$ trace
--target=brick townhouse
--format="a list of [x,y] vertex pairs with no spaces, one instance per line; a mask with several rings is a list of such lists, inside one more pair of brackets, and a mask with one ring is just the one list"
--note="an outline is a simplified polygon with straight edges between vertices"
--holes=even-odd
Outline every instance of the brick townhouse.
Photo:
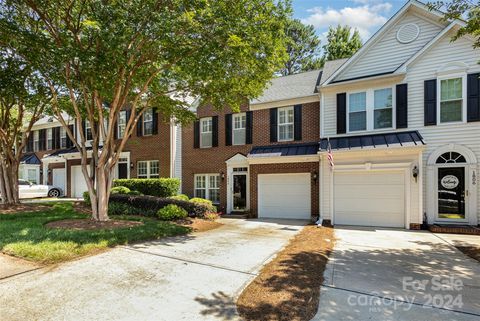
[[[191,126],[185,126],[182,131],[182,191],[190,196],[202,197],[212,200],[225,213],[237,213],[246,212],[252,217],[261,217],[308,218],[318,215],[319,186],[318,173],[319,166],[318,145],[320,138],[320,109],[319,96],[316,89],[321,77],[321,70],[309,72],[273,79],[271,84],[258,99],[243,103],[238,113],[230,110],[216,111],[210,106],[197,107],[196,112],[198,120]],[[290,209],[293,216],[289,216],[288,211],[279,212],[278,208]]]
[[[32,129],[19,171],[19,177],[33,182],[53,185],[60,188],[65,196],[72,197],[81,197],[83,192],[87,190],[81,169],[80,155],[57,120],[52,117],[47,116],[38,121]],[[116,178],[144,178],[175,177],[178,171],[175,167],[177,133],[181,132],[178,126],[150,108],[144,114],[126,145],[119,160],[115,172]],[[122,135],[129,116],[127,111],[122,111],[116,125],[116,137]],[[84,121],[83,126],[87,136],[91,135],[89,123]],[[73,131],[78,135],[78,130]],[[75,125],[70,125],[72,129]]]

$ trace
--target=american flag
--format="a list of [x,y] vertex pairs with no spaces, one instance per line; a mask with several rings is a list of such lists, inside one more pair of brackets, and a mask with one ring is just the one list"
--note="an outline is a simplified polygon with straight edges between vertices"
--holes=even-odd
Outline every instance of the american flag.
[[333,172],[334,166],[334,158],[330,142],[328,137],[327,142],[328,140],[327,151],[327,158],[329,162],[330,168]]

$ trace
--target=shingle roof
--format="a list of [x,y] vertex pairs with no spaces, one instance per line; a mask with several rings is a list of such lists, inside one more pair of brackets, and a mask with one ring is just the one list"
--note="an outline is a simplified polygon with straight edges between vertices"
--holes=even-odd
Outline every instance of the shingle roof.
[[32,153],[33,154],[24,154],[21,159],[20,163],[22,164],[35,165],[40,165],[41,163],[39,159],[36,155]]
[[347,58],[343,58],[345,59],[340,59],[328,61],[326,61],[324,66],[320,82],[320,84],[322,84],[339,68],[349,59]]
[[[418,131],[404,131],[406,132],[401,132],[378,134],[359,135],[330,138],[331,149],[334,150],[355,149],[372,148],[399,147],[408,147],[425,145],[423,138]],[[326,151],[328,148],[328,138],[323,138],[320,143],[320,151]]]
[[278,101],[302,97],[306,97],[311,96],[317,93],[316,87],[318,86],[322,71],[323,70],[315,70],[292,75],[275,78],[272,80],[270,86],[267,87],[261,96],[250,101],[251,104],[257,104],[269,102]]
[[267,146],[253,147],[248,156],[251,157],[257,157],[280,156],[292,156],[309,155],[313,155],[317,154],[319,147],[319,142],[312,142],[314,143],[290,144],[275,145]]

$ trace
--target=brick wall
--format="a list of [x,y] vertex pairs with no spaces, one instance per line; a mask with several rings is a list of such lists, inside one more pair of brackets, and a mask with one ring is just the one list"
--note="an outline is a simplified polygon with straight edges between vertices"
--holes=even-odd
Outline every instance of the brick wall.
[[[250,217],[254,218],[258,217],[258,175],[263,174],[297,173],[310,173],[317,172],[317,176],[318,178],[319,162],[306,162],[302,163],[293,163],[271,164],[256,164],[250,166]],[[319,215],[319,178],[315,182],[312,177],[311,182],[311,216],[314,217]]]
[[[229,108],[221,112],[216,111],[210,106],[205,106],[198,109],[197,114],[199,118],[218,115],[218,147],[207,148],[203,149],[200,148],[194,149],[194,141],[193,124],[188,126],[184,126],[182,130],[182,188],[184,193],[192,197],[194,194],[194,174],[199,174],[218,173],[223,172],[226,176],[227,170],[225,161],[238,153],[247,155],[253,146],[262,146],[276,144],[285,144],[285,142],[275,143],[270,143],[270,110],[268,109],[253,111],[253,123],[252,128],[253,144],[249,145],[233,146],[225,146],[225,115],[232,112]],[[314,142],[319,140],[319,102],[303,104],[302,113],[303,128],[302,131],[302,141],[288,142],[291,143]],[[220,191],[220,210],[224,211],[227,204],[227,179],[221,180]],[[243,112],[248,110],[248,104],[243,104],[240,109]]]

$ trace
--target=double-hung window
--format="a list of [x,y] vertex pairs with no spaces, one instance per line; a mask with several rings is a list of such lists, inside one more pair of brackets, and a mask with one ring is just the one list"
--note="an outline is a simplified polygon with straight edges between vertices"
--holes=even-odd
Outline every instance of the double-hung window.
[[127,121],[127,113],[124,109],[124,111],[120,111],[118,118],[117,127],[117,136],[118,138],[122,138],[125,132]]
[[196,174],[195,177],[195,197],[207,199],[212,201],[213,203],[218,204],[220,201],[220,174]]
[[88,140],[92,140],[92,130],[90,122],[87,119],[85,122],[85,133],[84,133],[86,137],[87,142]]
[[152,160],[150,161],[138,161],[137,164],[137,178],[159,178],[159,161],[157,160]]
[[149,109],[146,109],[143,115],[143,136],[148,136],[153,134],[153,109],[151,108],[147,108]]
[[393,103],[392,88],[386,88],[384,89],[374,90],[374,119],[373,123],[374,125],[374,129],[388,128],[392,128],[393,116]]
[[278,141],[292,141],[294,138],[294,110],[293,106],[288,107],[278,108]]
[[464,90],[463,77],[457,77],[459,78],[440,79],[439,109],[439,117],[440,123],[459,122],[463,121]]
[[232,118],[233,126],[233,145],[242,145],[246,144],[246,113],[242,113],[238,114],[234,114]]
[[392,86],[387,88],[373,89],[360,92],[348,93],[348,132],[371,130],[375,130],[393,128],[394,120],[394,107],[393,103],[394,99]]
[[212,147],[213,134],[212,121],[212,117],[205,117],[207,118],[202,118],[200,121],[200,147],[203,148],[207,148]]
[[53,148],[53,128],[48,128],[47,131],[47,150],[52,150]]
[[65,129],[62,125],[62,127],[60,127],[60,148],[66,148],[67,146],[67,134]]
[[35,152],[39,151],[40,149],[40,148],[39,131],[37,130],[33,132],[33,143],[34,141],[33,147]]

